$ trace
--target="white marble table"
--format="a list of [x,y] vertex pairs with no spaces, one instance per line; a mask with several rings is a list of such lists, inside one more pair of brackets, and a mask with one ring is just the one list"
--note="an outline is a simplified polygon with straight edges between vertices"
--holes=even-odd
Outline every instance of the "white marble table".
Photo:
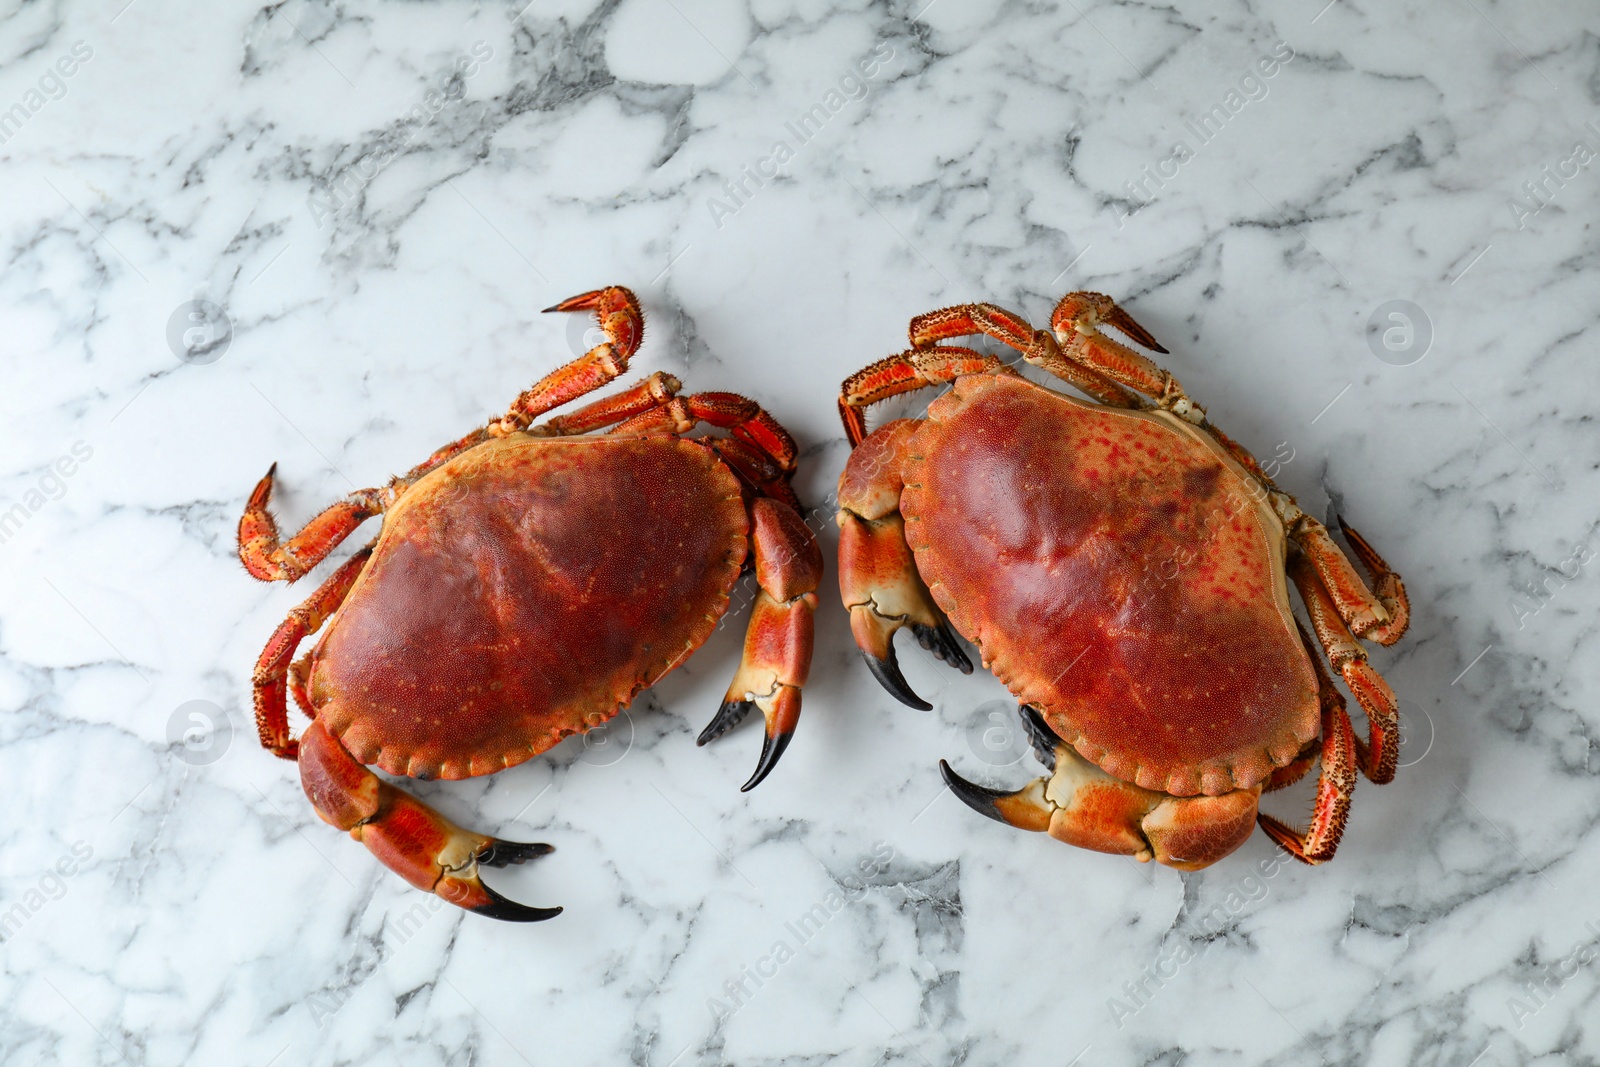
[[[1595,347],[1600,288],[1600,11],[1579,2],[1181,4],[671,0],[213,5],[70,1],[0,6],[0,304],[4,311],[0,478],[0,1062],[84,1064],[1507,1064],[1600,1062],[1600,674],[1594,589],[1600,474]],[[467,824],[559,849],[495,882],[516,899],[568,908],[555,922],[516,928],[437,909],[311,813],[291,767],[258,749],[248,716],[248,670],[268,634],[305,590],[253,584],[233,557],[233,528],[250,485],[278,460],[286,522],[409,466],[583,347],[586,324],[537,313],[557,299],[608,282],[638,289],[650,327],[634,366],[760,397],[803,443],[802,495],[823,505],[847,453],[833,399],[845,374],[902,346],[910,315],[955,301],[993,299],[1041,321],[1061,292],[1085,287],[1116,294],[1172,351],[1168,364],[1218,423],[1259,453],[1292,455],[1279,480],[1319,517],[1339,507],[1406,575],[1417,620],[1407,641],[1374,657],[1402,696],[1408,737],[1394,785],[1361,785],[1337,861],[1317,870],[1283,863],[1261,834],[1223,864],[1193,876],[1076,850],[979,819],[940,787],[940,756],[981,782],[1018,784],[1033,775],[999,683],[902,654],[934,713],[909,711],[880,690],[853,652],[829,567],[806,717],[777,773],[741,797],[760,739],[753,728],[696,749],[738,654],[733,625],[621,719],[602,746],[575,742],[492,780],[418,785],[417,792]],[[219,731],[185,744],[196,710],[218,709]],[[1301,819],[1306,792],[1266,802]]]

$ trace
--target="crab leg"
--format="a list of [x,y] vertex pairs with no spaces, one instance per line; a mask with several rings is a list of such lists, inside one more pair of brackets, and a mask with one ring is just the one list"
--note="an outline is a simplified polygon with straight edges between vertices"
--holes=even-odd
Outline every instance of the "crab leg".
[[1288,561],[1289,576],[1299,590],[1318,640],[1335,670],[1339,671],[1368,718],[1370,743],[1357,742],[1362,772],[1374,783],[1383,784],[1393,780],[1398,760],[1398,705],[1393,691],[1368,661],[1367,653],[1347,628],[1312,563],[1303,554],[1297,553]]
[[555,417],[531,429],[531,433],[542,436],[566,436],[579,435],[620,423],[671,400],[682,386],[678,378],[664,372],[656,372],[620,393],[595,401],[565,415]]
[[274,484],[276,465],[274,463],[252,492],[238,527],[238,552],[240,560],[252,576],[263,581],[295,581],[313,568],[367,519],[382,512],[390,498],[384,489],[360,489],[322,511],[286,542],[281,542],[278,527],[268,507]]
[[843,602],[850,612],[852,633],[872,673],[889,692],[908,706],[929,711],[932,706],[911,690],[899,668],[893,645],[894,633],[909,625],[923,647],[966,674],[973,668],[916,569],[898,506],[901,487],[899,449],[917,424],[912,420],[895,420],[867,436],[853,451],[839,484],[840,585]]
[[760,707],[765,720],[765,737],[757,768],[741,791],[751,790],[771,772],[788,746],[801,711],[801,690],[807,678],[813,650],[813,616],[818,602],[815,593],[824,567],[820,549],[799,515],[784,502],[759,497],[750,504],[752,553],[759,590],[747,631],[742,660],[720,708],[696,741],[701,746],[719,737],[741,721],[753,707]]
[[725,392],[703,392],[681,397],[673,397],[664,403],[643,411],[619,425],[611,432],[646,434],[656,433],[685,434],[701,423],[731,431],[736,439],[760,451],[787,473],[793,472],[797,464],[798,450],[792,437],[775,419],[755,402],[737,394]]
[[1155,399],[1159,406],[1194,424],[1204,424],[1206,413],[1189,399],[1176,378],[1143,355],[1099,331],[1101,323],[1110,326],[1144,347],[1164,355],[1168,351],[1125,310],[1103,293],[1075,292],[1064,296],[1052,313],[1051,324],[1063,359]]
[[674,396],[640,411],[616,427],[613,433],[682,435],[701,423],[732,431],[732,439],[712,438],[705,442],[762,494],[782,501],[798,513],[802,507],[789,482],[797,464],[798,449],[789,433],[757,403],[734,393],[709,392],[680,397]]
[[299,761],[303,788],[321,819],[361,841],[384,864],[418,889],[431,892],[452,904],[490,918],[519,922],[543,921],[561,913],[561,908],[533,908],[508,900],[480,881],[479,865],[501,867],[553,852],[552,845],[509,842],[463,830],[414,797],[378,778],[359,762],[317,721],[301,737]]
[[946,783],[959,799],[979,813],[1020,829],[1046,833],[1059,841],[1095,851],[1132,856],[1142,862],[1152,860],[1189,872],[1211,865],[1237,849],[1254,831],[1260,787],[1236,790],[1216,796],[1175,797],[1117,779],[1087,761],[1054,734],[1033,707],[1019,708],[1036,750],[1052,772],[1013,792],[989,789],[962,779],[945,760],[939,763]]
[[373,545],[368,545],[345,561],[305,602],[293,609],[269,640],[259,658],[252,676],[253,702],[261,744],[275,755],[290,760],[296,759],[297,743],[289,735],[286,702],[287,677],[296,647],[305,637],[316,632],[345,598],[372,553]]
[[522,430],[541,415],[609,383],[626,371],[629,360],[638,347],[643,331],[643,318],[636,297],[626,288],[613,286],[578,295],[543,310],[547,312],[593,311],[608,340],[542,378],[513,401],[505,416],[490,425],[491,434],[504,435]]
[[770,456],[738,440],[730,438],[711,438],[706,443],[731,467],[763,496],[782,501],[798,514],[804,509],[789,482],[790,473],[782,470]]
[[[1303,862],[1313,865],[1325,862],[1333,857],[1346,824],[1357,771],[1357,743],[1351,723],[1342,701],[1335,692],[1336,700],[1328,700],[1325,694],[1321,704],[1322,733],[1321,768],[1311,825],[1306,831],[1298,831],[1266,813],[1260,813],[1257,818],[1259,825],[1278,845]],[[1325,674],[1326,692],[1331,690],[1331,681]]]
[[944,346],[914,349],[886,358],[864,368],[845,380],[838,403],[840,414],[852,447],[859,445],[866,436],[865,408],[884,399],[931,385],[947,384],[964,375],[1004,369],[1004,365],[997,357],[987,356],[970,349],[956,346]]
[[[295,581],[309,571],[366,520],[383,512],[403,490],[429,471],[488,438],[524,429],[536,417],[599,387],[623,373],[643,334],[642,316],[633,293],[617,286],[576,296],[545,311],[593,310],[610,340],[546,376],[515,400],[506,415],[442,448],[419,465],[384,488],[360,489],[321,512],[285,543],[268,508],[276,470],[275,463],[253,490],[238,528],[239,557],[250,574],[258,579]],[[575,433],[620,420],[668,400],[679,386],[675,378],[658,373],[629,391],[551,421],[549,433]],[[650,403],[640,402],[648,394]]]
[[1351,545],[1362,565],[1370,574],[1373,592],[1389,616],[1389,622],[1367,628],[1360,636],[1386,646],[1392,645],[1402,637],[1409,625],[1409,602],[1400,576],[1392,571],[1385,562],[1364,538],[1339,517],[1338,524],[1342,532]]
[[1019,315],[993,304],[958,305],[919,315],[911,320],[909,331],[914,348],[924,350],[941,340],[978,334],[986,335],[1017,350],[1027,362],[1040,366],[1104,404],[1122,408],[1138,408],[1144,406],[1138,397],[1098,371],[1065,358],[1055,338],[1045,331],[1036,330]]

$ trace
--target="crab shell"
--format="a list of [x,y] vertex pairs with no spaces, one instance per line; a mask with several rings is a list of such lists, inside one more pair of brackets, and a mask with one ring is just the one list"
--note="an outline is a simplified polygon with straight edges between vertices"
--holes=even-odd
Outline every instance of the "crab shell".
[[401,776],[456,779],[511,767],[608,719],[705,642],[725,612],[747,554],[749,522],[738,479],[710,448],[673,436],[544,438],[519,434],[482,444],[423,477],[388,512],[373,555],[310,655],[308,692],[317,720],[359,761]]
[[968,375],[934,403],[900,448],[904,486],[899,503],[918,572],[956,629],[979,648],[986,666],[1080,755],[1116,778],[1174,796],[1215,795],[1258,786],[1319,735],[1318,682],[1291,612],[1285,579],[1285,531],[1255,482],[1208,434],[1163,411],[1120,410],[1084,403],[1010,375]]

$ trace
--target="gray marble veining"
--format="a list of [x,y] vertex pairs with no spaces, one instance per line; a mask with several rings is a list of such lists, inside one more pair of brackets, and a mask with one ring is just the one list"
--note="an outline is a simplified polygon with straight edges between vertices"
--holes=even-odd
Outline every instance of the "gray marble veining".
[[[94,1064],[1370,1064],[1600,1064],[1600,664],[1595,594],[1600,482],[1596,318],[1600,304],[1600,10],[1577,2],[1022,2],[1018,0],[513,0],[509,3],[210,5],[59,1],[0,5],[0,306],[4,306],[0,549],[0,1062]],[[1416,619],[1410,637],[1373,657],[1402,697],[1406,736],[1397,782],[1362,786],[1337,860],[1316,870],[1284,862],[1260,834],[1224,864],[1190,876],[1072,849],[981,820],[941,789],[940,756],[977,780],[1017,784],[1037,773],[992,678],[956,676],[909,647],[902,660],[933,713],[909,712],[876,686],[851,647],[829,568],[805,716],[782,766],[745,797],[755,731],[694,747],[739,655],[730,625],[605,733],[489,779],[414,787],[462,823],[559,850],[495,882],[516,899],[568,907],[557,921],[512,929],[434,906],[313,815],[292,768],[259,750],[248,715],[248,671],[268,633],[306,590],[252,584],[233,558],[233,529],[249,487],[276,460],[285,522],[410,466],[584,348],[588,326],[537,309],[608,282],[637,288],[649,323],[634,369],[760,397],[803,444],[802,496],[823,506],[848,451],[832,403],[846,374],[903,346],[908,317],[948,303],[990,299],[1042,321],[1063,291],[1095,288],[1121,299],[1172,352],[1166,363],[1220,425],[1259,455],[1286,457],[1278,480],[1313,514],[1345,513],[1406,577]],[[1266,806],[1302,818],[1304,790]]]

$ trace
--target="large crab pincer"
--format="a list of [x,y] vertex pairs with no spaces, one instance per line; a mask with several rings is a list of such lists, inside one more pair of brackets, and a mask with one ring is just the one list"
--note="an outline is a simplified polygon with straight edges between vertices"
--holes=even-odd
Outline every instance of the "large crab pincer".
[[[925,709],[897,668],[891,638],[908,625],[939,658],[971,670],[950,626],[979,648],[984,664],[1015,694],[1028,736],[1051,773],[1016,791],[995,791],[967,782],[942,763],[947,784],[970,807],[1001,821],[1083,847],[1194,870],[1227,856],[1259,825],[1279,845],[1308,864],[1331,859],[1343,831],[1358,769],[1374,782],[1389,782],[1397,769],[1398,715],[1394,694],[1369,663],[1359,638],[1392,645],[1406,630],[1409,610],[1401,580],[1352,528],[1339,526],[1372,583],[1363,580],[1323,524],[1303,512],[1248,453],[1213,426],[1168,372],[1099,329],[1106,324],[1147,349],[1166,351],[1120,307],[1101,294],[1074,293],[1057,304],[1048,333],[991,304],[963,305],[913,319],[910,350],[872,365],[844,382],[839,409],[854,450],[840,482],[840,585],[856,641],[876,676],[902,701]],[[1260,794],[1294,782],[1321,762],[1313,819],[1302,831],[1257,811]],[[940,342],[976,333],[995,338],[1093,399],[1082,401],[1030,382],[995,357]],[[921,387],[949,384],[922,419],[897,419],[868,434],[864,410],[876,401]],[[1358,739],[1322,656],[1326,655],[1366,714],[1370,740]],[[1320,650],[1292,613],[1288,583],[1296,585]]]
[[[482,882],[478,869],[542,856],[551,846],[508,842],[462,829],[367,768],[425,780],[494,774],[605,722],[699,647],[719,624],[741,573],[752,566],[759,586],[736,679],[699,743],[718,737],[758,706],[766,719],[766,739],[748,791],[775,767],[796,725],[811,654],[821,556],[789,485],[797,451],[788,433],[754,402],[726,392],[676,396],[679,382],[664,373],[539,424],[534,420],[621,376],[643,333],[642,315],[631,291],[616,287],[581,294],[547,311],[594,311],[608,340],[524,391],[507,412],[383,487],[353,492],[283,541],[268,508],[273,472],[252,493],[239,527],[239,557],[258,579],[292,581],[305,574],[369,517],[384,515],[380,537],[351,556],[274,633],[254,669],[254,702],[261,743],[278,756],[298,761],[304,790],[321,818],[355,837],[411,884],[479,914],[516,921],[544,920],[560,912],[511,902]],[[297,740],[290,736],[285,698],[289,693],[313,721]],[[321,628],[323,634],[305,658],[293,659],[298,643]],[[682,436],[701,423],[729,431],[732,436]]]

